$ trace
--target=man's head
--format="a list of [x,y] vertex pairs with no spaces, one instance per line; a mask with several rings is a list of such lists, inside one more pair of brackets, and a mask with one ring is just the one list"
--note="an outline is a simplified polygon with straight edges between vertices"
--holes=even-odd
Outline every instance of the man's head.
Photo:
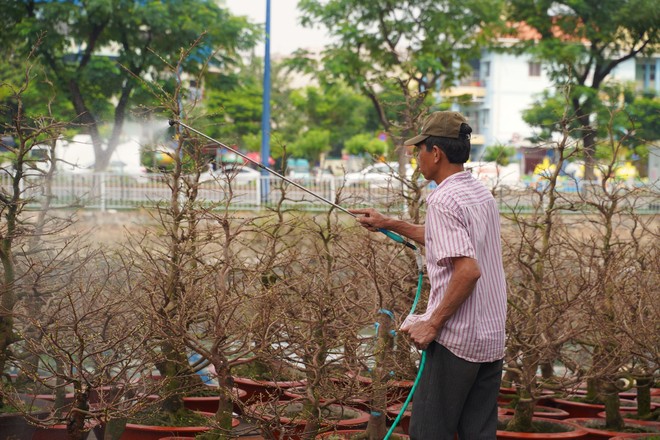
[[467,123],[467,121],[460,113],[452,111],[438,111],[429,115],[424,122],[419,135],[405,141],[403,146],[419,146],[424,145],[429,153],[435,145],[443,151],[450,163],[461,164],[465,163],[469,157],[471,147],[470,140],[471,127]]

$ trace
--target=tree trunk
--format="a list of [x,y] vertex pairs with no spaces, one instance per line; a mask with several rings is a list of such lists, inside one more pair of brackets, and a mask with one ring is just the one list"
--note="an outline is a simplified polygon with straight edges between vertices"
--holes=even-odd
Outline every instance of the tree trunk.
[[96,157],[95,171],[104,171],[108,166],[112,155],[120,141],[120,137],[122,133],[125,120],[126,107],[127,107],[130,96],[133,89],[131,81],[127,80],[115,109],[114,119],[114,123],[111,135],[106,148],[101,155]]
[[605,407],[606,419],[605,428],[616,431],[620,431],[625,425],[623,418],[620,412],[620,399],[616,387],[610,384],[608,384],[605,389],[605,394],[603,397]]
[[514,414],[507,425],[507,430],[518,432],[532,432],[533,413],[535,408],[535,400],[529,396],[525,396],[518,400]]
[[85,414],[89,411],[88,396],[88,391],[80,389],[80,386],[76,386],[74,396],[73,409],[69,416],[67,426],[67,435],[69,440],[84,440],[87,434],[85,430]]
[[76,80],[72,79],[68,81],[68,86],[71,97],[71,101],[78,116],[79,122],[83,124],[87,132],[91,137],[96,160],[103,155],[103,149],[102,140],[98,128],[98,124],[94,116],[85,104],[79,85]]
[[554,375],[554,370],[551,362],[544,362],[540,364],[540,368],[543,380],[544,379],[552,379]]
[[369,440],[378,440],[383,438],[387,432],[386,419],[387,395],[387,381],[389,377],[390,365],[390,355],[393,349],[392,321],[388,314],[380,313],[377,316],[377,338],[375,350],[375,366],[373,370],[372,381],[372,385],[371,412],[367,427],[367,435]]
[[647,376],[643,377],[637,377],[636,379],[637,399],[636,397],[637,405],[637,413],[640,418],[648,417],[651,413],[651,387],[653,383],[653,380],[651,376]]
[[214,363],[219,384],[219,403],[215,418],[216,422],[223,433],[218,435],[218,440],[235,438],[231,436],[232,423],[233,403],[232,397],[234,382],[226,362],[221,361]]

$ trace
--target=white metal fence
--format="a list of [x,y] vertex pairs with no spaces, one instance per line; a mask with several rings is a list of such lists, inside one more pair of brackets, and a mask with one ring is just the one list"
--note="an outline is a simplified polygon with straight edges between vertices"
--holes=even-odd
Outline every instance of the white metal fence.
[[[22,199],[29,201],[28,206],[38,207],[48,196],[51,208],[81,207],[104,210],[150,207],[169,202],[172,196],[172,177],[165,174],[136,175],[101,173],[55,174],[49,184],[43,175],[26,176],[21,182]],[[209,179],[196,185],[197,201],[208,206],[227,204],[231,209],[259,209],[264,206],[281,202],[284,207],[306,210],[328,209],[323,202],[302,190],[273,176],[262,176],[256,179],[244,180]],[[402,183],[394,181],[387,184],[365,182],[345,188],[343,178],[316,180],[308,179],[294,180],[299,184],[328,200],[345,206],[372,205],[381,206],[401,202]],[[10,189],[12,176],[0,172],[0,189],[6,194]],[[194,185],[185,177],[179,184],[181,199],[185,198],[187,193]],[[265,181],[268,194],[261,196]],[[337,189],[341,190],[337,199]]]
[[[81,207],[100,210],[150,207],[169,202],[172,196],[171,177],[165,174],[134,175],[103,173],[74,173],[70,174],[56,174],[48,186],[43,175],[26,176],[21,182],[22,199],[28,200],[28,206],[36,208],[49,196],[51,208]],[[280,204],[284,207],[311,211],[328,209],[327,205],[304,191],[273,176],[264,176],[255,179],[227,181],[223,179],[207,180],[197,186],[197,201],[208,206],[221,205],[236,210],[260,209],[267,205]],[[362,182],[348,186],[342,178],[318,180],[302,179],[295,181],[313,192],[344,207],[371,206],[405,211],[403,194],[407,193],[402,183],[396,180],[388,182]],[[499,188],[494,193],[504,211],[510,211],[514,206],[516,211],[526,211],[538,200],[531,188],[513,189]],[[635,211],[646,213],[660,214],[660,202],[657,190],[650,190],[627,201]],[[7,195],[10,191],[12,183],[10,174],[0,172],[0,190]],[[573,185],[562,189],[562,196],[567,199],[577,197],[578,189]],[[181,183],[181,199],[185,198],[185,193],[193,186],[184,179]],[[423,198],[436,185],[430,184],[423,189]],[[263,183],[267,182],[268,194],[262,196]]]

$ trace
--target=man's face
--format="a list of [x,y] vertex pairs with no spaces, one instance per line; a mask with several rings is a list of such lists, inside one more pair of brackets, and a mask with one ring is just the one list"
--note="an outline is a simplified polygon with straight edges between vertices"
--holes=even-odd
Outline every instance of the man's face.
[[407,156],[416,160],[417,166],[426,180],[434,180],[435,169],[436,165],[434,159],[434,150],[439,147],[434,146],[432,151],[428,151],[424,142],[423,142],[414,146],[408,146],[406,152]]

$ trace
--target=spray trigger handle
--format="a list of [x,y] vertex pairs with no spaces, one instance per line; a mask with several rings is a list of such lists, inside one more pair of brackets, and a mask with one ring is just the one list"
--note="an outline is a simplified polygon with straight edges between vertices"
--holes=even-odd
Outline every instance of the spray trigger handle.
[[413,250],[417,249],[414,245],[408,242],[401,236],[393,232],[386,229],[380,228],[378,230],[389,238],[410,248]]

